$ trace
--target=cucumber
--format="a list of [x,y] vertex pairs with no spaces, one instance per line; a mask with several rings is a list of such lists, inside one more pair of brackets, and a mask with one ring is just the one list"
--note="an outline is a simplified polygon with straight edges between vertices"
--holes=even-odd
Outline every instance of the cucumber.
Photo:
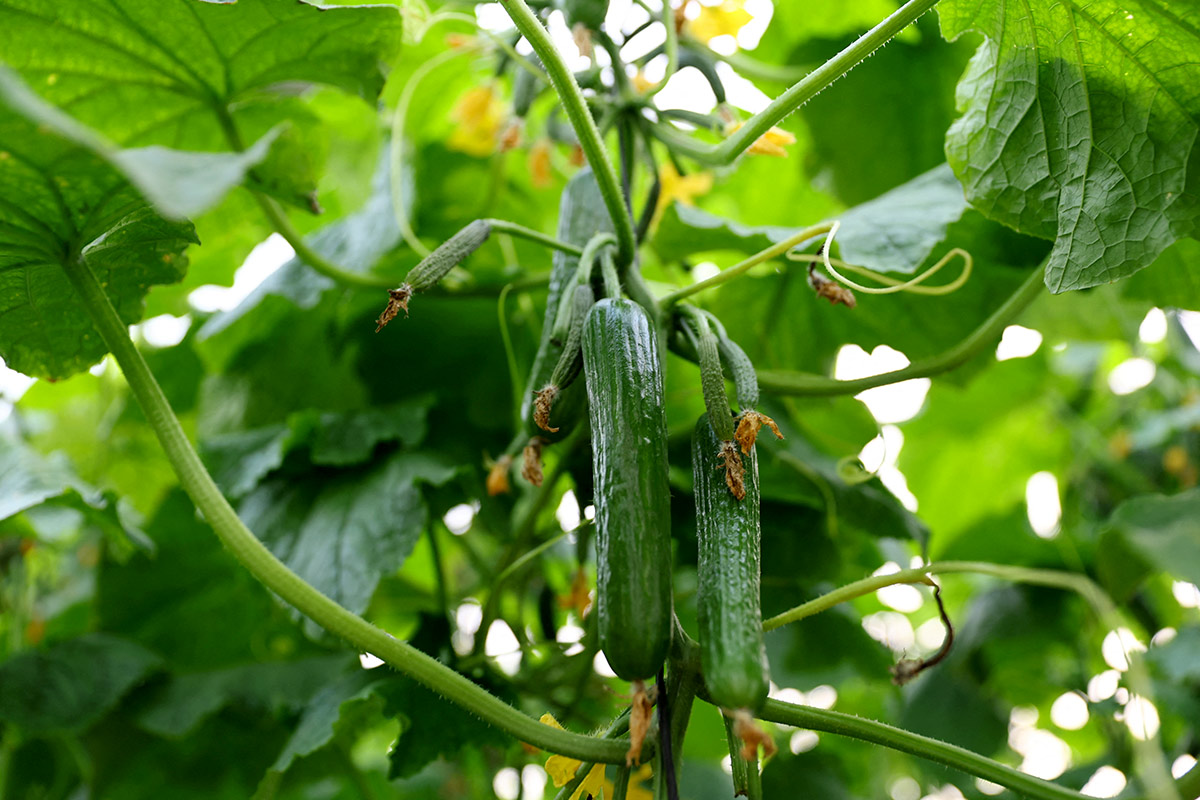
[[669,482],[663,381],[654,327],[641,307],[630,300],[608,298],[594,304],[585,322],[582,343],[592,438],[595,485],[598,576],[597,597],[600,643],[613,672],[627,681],[647,680],[656,675],[664,661],[670,644],[672,611]]
[[[550,380],[555,367],[561,358],[565,343],[558,344],[553,341],[553,327],[564,291],[578,266],[579,257],[555,251],[549,286],[546,314],[538,350],[532,366],[521,410],[521,419],[529,436],[540,436],[548,442],[559,441],[569,433],[582,415],[585,396],[583,388],[576,384],[564,390],[557,398],[548,425],[559,430],[553,433],[543,430],[534,422],[535,396]],[[557,238],[582,247],[597,233],[614,229],[591,169],[581,169],[568,181],[561,198]]]
[[760,607],[760,544],[759,493],[756,454],[752,448],[745,458],[745,499],[737,500],[729,493],[723,476],[724,464],[719,455],[721,444],[706,415],[699,418],[694,431],[692,447],[698,542],[698,609],[702,671],[708,692],[716,704],[730,710],[747,709],[752,713],[760,709],[768,696],[769,678]]

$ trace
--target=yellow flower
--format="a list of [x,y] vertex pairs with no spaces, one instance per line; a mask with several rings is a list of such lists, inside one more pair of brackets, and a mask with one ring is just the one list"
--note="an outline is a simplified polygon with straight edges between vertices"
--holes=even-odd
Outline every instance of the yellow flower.
[[[568,784],[574,777],[582,762],[565,756],[554,754],[547,759],[545,769],[557,789]],[[570,800],[580,800],[586,796],[599,797],[605,782],[604,764],[595,764],[571,796]],[[550,713],[541,715],[540,722],[560,730],[564,729]]]
[[527,166],[529,170],[533,186],[537,188],[543,188],[550,185],[552,179],[551,166],[551,147],[548,139],[542,138],[536,141],[530,149],[527,159]]
[[663,210],[673,202],[677,201],[685,205],[694,205],[694,198],[711,190],[713,183],[712,174],[705,172],[701,172],[683,176],[678,173],[673,164],[667,162],[659,170],[660,190],[655,216],[660,216]]
[[[650,764],[643,764],[635,773],[630,776],[626,796],[626,800],[654,800],[653,792],[640,785],[652,777],[652,769]],[[608,798],[614,795],[615,787],[613,783],[605,779],[603,784],[604,792],[604,797]]]
[[744,0],[724,0],[717,6],[701,6],[700,14],[686,25],[692,37],[706,43],[719,36],[724,35],[736,36],[740,29],[752,20],[752,15],[744,9]]
[[494,152],[504,116],[503,104],[491,86],[471,88],[461,97],[449,115],[456,126],[447,143],[450,148],[479,157],[486,157]]
[[659,84],[649,81],[645,76],[642,70],[637,70],[631,81],[632,85],[638,93],[643,94],[648,92]]
[[[767,155],[778,157],[787,157],[785,146],[796,143],[796,139],[791,133],[776,127],[771,127],[768,131],[757,139],[748,149],[748,153]],[[730,136],[743,126],[743,122],[736,122],[726,127],[725,132],[726,137]]]

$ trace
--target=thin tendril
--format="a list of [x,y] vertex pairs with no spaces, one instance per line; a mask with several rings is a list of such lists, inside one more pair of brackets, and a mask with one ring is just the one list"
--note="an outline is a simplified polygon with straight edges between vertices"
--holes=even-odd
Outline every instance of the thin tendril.
[[[946,253],[939,261],[920,274],[906,281],[900,281],[867,268],[831,258],[829,254],[835,236],[840,227],[840,220],[831,224],[824,244],[817,255],[788,252],[785,257],[791,261],[807,263],[822,263],[833,278],[857,291],[867,294],[890,294],[900,292],[928,295],[947,295],[961,288],[969,278],[973,269],[973,257],[964,249],[954,248]],[[920,286],[956,257],[962,257],[963,269],[957,278],[949,283],[940,286],[930,287]],[[846,277],[835,269],[835,264],[842,269],[850,271],[884,284],[884,287],[871,287],[860,284]]]

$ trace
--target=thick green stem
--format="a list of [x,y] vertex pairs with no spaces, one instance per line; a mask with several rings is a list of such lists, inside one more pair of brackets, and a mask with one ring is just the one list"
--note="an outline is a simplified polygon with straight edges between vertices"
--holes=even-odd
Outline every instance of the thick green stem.
[[596,124],[573,74],[555,48],[549,34],[523,0],[500,0],[501,4],[542,62],[579,141],[581,147],[592,169],[605,204],[614,224],[622,264],[632,263],[636,248],[633,224],[624,202],[616,175]]
[[757,373],[761,390],[778,394],[796,396],[831,396],[857,393],[872,388],[916,378],[929,377],[953,370],[968,361],[986,347],[992,345],[1006,327],[1044,291],[1045,262],[1031,273],[1017,290],[973,332],[954,346],[935,356],[915,362],[900,370],[854,380],[839,380],[819,375],[787,371],[762,370]]
[[957,746],[889,726],[882,723],[847,714],[797,705],[770,698],[757,717],[774,722],[859,739],[945,765],[996,783],[1034,800],[1080,800],[1086,796],[1050,782],[1029,775]]
[[796,83],[750,119],[730,137],[717,145],[704,144],[668,126],[655,126],[654,133],[676,153],[688,156],[705,164],[720,165],[729,164],[773,126],[862,61],[936,4],[939,0],[911,0],[894,13],[835,56]]
[[188,440],[160,388],[94,274],[82,259],[62,265],[68,278],[81,297],[99,333],[120,366],[134,394],[178,476],[181,485],[230,552],[257,580],[325,629],[363,651],[373,653],[422,684],[515,737],[537,747],[576,758],[608,763],[623,763],[626,748],[623,744],[554,729],[516,710],[455,671],[373,625],[328,598],[285,566],[245,527],[213,481]]

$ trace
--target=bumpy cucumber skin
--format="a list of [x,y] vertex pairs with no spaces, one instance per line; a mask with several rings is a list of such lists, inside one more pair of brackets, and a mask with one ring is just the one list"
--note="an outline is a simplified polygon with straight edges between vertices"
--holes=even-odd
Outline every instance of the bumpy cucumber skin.
[[600,644],[613,671],[627,681],[652,678],[663,664],[670,644],[672,610],[669,482],[663,381],[653,325],[639,305],[624,299],[604,299],[592,307],[585,322],[582,343],[593,447],[593,469],[595,480],[598,573],[597,598]]
[[[569,434],[582,414],[585,392],[577,383],[562,392],[556,401],[550,419],[551,426],[561,429],[556,433],[542,431],[533,420],[533,396],[549,382],[564,348],[551,340],[553,326],[563,291],[580,260],[576,256],[556,251],[553,256],[545,319],[538,350],[532,367],[521,410],[521,418],[529,435],[538,436],[551,442],[560,440]],[[590,168],[584,168],[575,174],[567,184],[562,194],[557,238],[581,247],[596,233],[615,230]]]
[[698,609],[702,668],[705,684],[713,700],[724,708],[759,710],[769,695],[769,675],[762,628],[760,601],[760,526],[757,460],[754,450],[744,457],[746,497],[738,502],[727,488],[718,452],[721,444],[706,415],[699,418],[693,436],[693,462],[698,541]]

